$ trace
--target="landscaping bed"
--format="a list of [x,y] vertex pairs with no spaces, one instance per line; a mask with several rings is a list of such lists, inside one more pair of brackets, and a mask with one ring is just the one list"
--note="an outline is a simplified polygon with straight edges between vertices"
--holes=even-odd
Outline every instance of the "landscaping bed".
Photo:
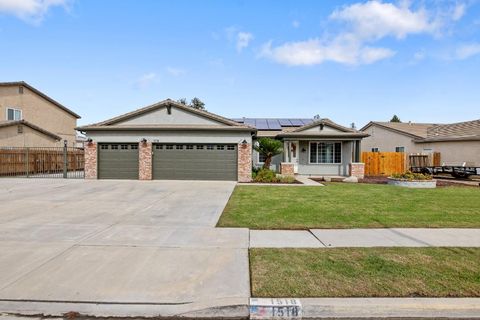
[[362,184],[328,183],[325,187],[305,186],[301,188],[296,187],[256,186],[237,186],[234,191],[218,223],[219,227],[244,227],[254,229],[303,229],[326,228],[375,228],[398,227],[429,227],[476,228],[480,227],[480,194],[478,188],[469,188],[449,187],[433,189],[412,189],[376,184]]
[[480,248],[337,248],[333,249],[250,249],[250,263],[252,290],[252,297],[480,297],[480,268],[477,263],[480,259]]

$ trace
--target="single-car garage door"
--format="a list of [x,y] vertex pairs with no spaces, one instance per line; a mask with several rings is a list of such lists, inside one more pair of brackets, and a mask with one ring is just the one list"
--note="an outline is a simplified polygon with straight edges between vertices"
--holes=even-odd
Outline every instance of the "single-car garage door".
[[138,144],[126,143],[101,143],[98,148],[98,179],[139,179],[139,159]]
[[153,179],[186,180],[237,180],[237,145],[233,144],[153,144]]

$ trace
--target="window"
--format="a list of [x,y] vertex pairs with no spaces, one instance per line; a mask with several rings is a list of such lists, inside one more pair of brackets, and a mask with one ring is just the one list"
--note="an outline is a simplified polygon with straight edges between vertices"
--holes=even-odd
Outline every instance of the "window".
[[266,159],[266,156],[260,153],[258,155],[258,162],[260,163],[264,163]]
[[192,150],[194,146],[192,145],[186,145],[186,149],[188,150]]
[[118,145],[111,145],[111,149],[113,150],[117,150],[118,149]]
[[207,145],[207,150],[214,150],[214,145]]
[[342,144],[339,142],[310,142],[310,163],[341,163],[342,153]]
[[138,145],[134,144],[132,144],[131,146],[130,144],[130,149],[135,150],[139,149],[138,148]]
[[204,146],[202,145],[197,145],[196,148],[198,150],[203,150],[204,148]]
[[124,150],[128,149],[128,145],[124,144],[122,144],[121,147],[122,150]]
[[405,147],[395,147],[395,152],[405,152]]
[[379,148],[375,147],[371,149],[371,152],[379,152]]
[[108,149],[108,145],[101,145],[101,149],[104,150]]
[[155,145],[155,149],[159,150],[163,149],[163,145]]
[[183,149],[183,145],[176,145],[176,149],[178,150],[182,150]]
[[166,149],[171,150],[173,149],[173,145],[166,145]]
[[8,108],[7,109],[7,120],[12,120],[16,121],[18,120],[22,120],[22,111],[18,109]]
[[228,145],[227,148],[227,150],[235,150],[235,146],[233,145]]
[[217,145],[217,150],[224,150],[224,146],[222,145]]

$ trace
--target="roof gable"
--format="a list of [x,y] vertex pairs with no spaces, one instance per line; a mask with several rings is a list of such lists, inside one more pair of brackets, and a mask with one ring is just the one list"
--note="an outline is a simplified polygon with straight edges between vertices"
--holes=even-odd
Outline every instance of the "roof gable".
[[179,103],[169,99],[167,99],[149,106],[115,117],[99,123],[88,125],[79,129],[125,128],[130,127],[139,129],[148,127],[159,129],[163,127],[167,128],[183,128],[194,127],[207,129],[210,128],[225,128],[250,129],[255,130],[251,127],[206,111],[196,109]]
[[55,140],[61,140],[61,137],[49,131],[35,125],[27,121],[23,120],[16,120],[14,121],[1,121],[0,124],[0,129],[5,127],[9,127],[19,125],[23,125],[28,127],[38,132]]
[[427,132],[429,128],[435,126],[435,124],[429,123],[414,123],[410,122],[406,123],[388,122],[381,122],[372,121],[359,130],[365,132],[369,128],[373,126],[377,126],[388,130],[394,132],[411,137],[418,138],[423,138],[427,136]]
[[16,82],[0,82],[0,88],[1,86],[5,87],[18,86],[27,88],[35,94],[46,100],[64,111],[79,119],[81,118],[80,116],[68,108],[58,102],[37,89],[27,83],[23,81],[20,81]]
[[293,130],[292,132],[313,133],[324,133],[328,134],[337,133],[353,133],[358,131],[339,125],[328,119],[321,119]]

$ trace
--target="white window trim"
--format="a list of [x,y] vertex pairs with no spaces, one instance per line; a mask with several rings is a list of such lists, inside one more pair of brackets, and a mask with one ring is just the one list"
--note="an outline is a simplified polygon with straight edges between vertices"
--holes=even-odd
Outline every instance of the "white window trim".
[[[395,148],[395,152],[401,152],[405,152],[405,147],[403,146],[396,146]],[[398,148],[403,148],[403,151],[396,151],[397,149]]]
[[[8,121],[16,121],[23,120],[23,113],[21,109],[11,108],[13,107],[7,107],[5,113],[6,111],[6,115],[5,119]],[[19,111],[20,113],[20,119],[18,120],[8,120],[8,110],[13,110],[14,112],[14,118],[15,116],[15,111]]]
[[257,151],[256,150],[257,154],[257,163],[260,164],[264,164],[264,162],[261,162],[260,159],[260,153]]
[[[321,140],[312,140],[308,141],[308,156],[307,154],[308,160],[308,164],[311,165],[336,165],[334,166],[342,165],[343,163],[343,141],[339,141]],[[318,143],[322,142],[327,143],[325,142],[332,143],[340,143],[341,145],[341,162],[337,163],[321,163],[315,162],[313,163],[312,164],[310,155],[311,143]],[[318,156],[318,151],[317,153],[317,158]]]

